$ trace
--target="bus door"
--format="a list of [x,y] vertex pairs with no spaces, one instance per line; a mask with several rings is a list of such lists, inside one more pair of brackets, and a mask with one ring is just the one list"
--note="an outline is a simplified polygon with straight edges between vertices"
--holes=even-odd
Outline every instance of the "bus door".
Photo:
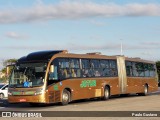
[[119,82],[119,86],[120,94],[125,94],[127,90],[127,80],[126,73],[125,62],[125,58],[121,56],[117,56],[117,60],[118,72]]

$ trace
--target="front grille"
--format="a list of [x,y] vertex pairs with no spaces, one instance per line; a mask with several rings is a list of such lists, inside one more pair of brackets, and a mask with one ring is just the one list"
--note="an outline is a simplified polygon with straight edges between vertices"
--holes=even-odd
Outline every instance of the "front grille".
[[52,102],[50,103],[55,102],[59,102],[60,100],[60,91],[50,91],[49,94],[49,102]]
[[55,91],[55,102],[59,102],[60,100],[60,91]]

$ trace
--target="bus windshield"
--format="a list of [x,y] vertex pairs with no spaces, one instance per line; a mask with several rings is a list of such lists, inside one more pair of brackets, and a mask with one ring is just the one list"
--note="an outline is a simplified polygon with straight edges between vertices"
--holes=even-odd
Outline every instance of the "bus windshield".
[[20,88],[27,87],[33,87],[42,86],[44,83],[44,79],[47,66],[47,64],[45,63],[23,63],[25,64],[20,64],[15,66],[10,77],[9,84],[10,87],[22,87]]

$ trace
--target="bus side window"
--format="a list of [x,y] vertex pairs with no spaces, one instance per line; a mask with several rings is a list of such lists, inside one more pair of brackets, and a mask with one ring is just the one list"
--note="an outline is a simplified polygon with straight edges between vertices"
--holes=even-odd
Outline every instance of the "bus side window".
[[75,73],[76,69],[74,70],[75,69],[71,69],[71,76],[73,77],[77,77],[76,72]]
[[80,69],[77,69],[77,77],[81,77],[81,73],[82,74]]
[[58,60],[56,59],[54,59],[51,64],[50,66],[49,73],[49,81],[59,80],[58,79]]
[[126,70],[127,76],[133,76],[133,73],[132,62],[128,61],[125,62],[126,66]]
[[134,77],[138,77],[137,67],[136,66],[136,62],[132,62],[133,75]]
[[153,64],[149,64],[150,77],[154,77],[155,75],[155,69]]
[[117,70],[117,64],[115,60],[109,60],[110,70],[110,76],[113,76],[111,77],[116,76],[118,75]]
[[[57,66],[52,65],[50,66],[50,72],[49,72],[49,80],[57,80],[58,79],[58,75],[57,75]],[[52,71],[51,69],[53,69]],[[53,67],[53,68],[52,68]]]
[[91,77],[90,72],[90,63],[88,59],[83,59],[81,60],[82,64],[82,75],[83,73],[82,77]]
[[61,69],[60,67],[58,74],[59,72],[59,79],[63,79],[67,77],[67,70],[65,69]]

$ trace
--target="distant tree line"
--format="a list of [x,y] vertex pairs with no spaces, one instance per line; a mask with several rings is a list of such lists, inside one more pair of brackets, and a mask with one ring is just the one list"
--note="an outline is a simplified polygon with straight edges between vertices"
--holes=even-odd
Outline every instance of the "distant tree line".
[[157,61],[156,63],[157,71],[159,80],[160,82],[160,61]]

